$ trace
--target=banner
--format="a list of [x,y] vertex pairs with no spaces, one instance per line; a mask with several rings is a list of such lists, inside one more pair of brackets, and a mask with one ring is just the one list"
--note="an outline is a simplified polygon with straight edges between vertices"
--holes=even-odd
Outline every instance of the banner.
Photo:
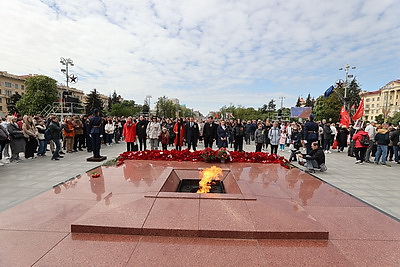
[[364,98],[361,100],[356,112],[355,113],[352,118],[353,121],[356,121],[361,118],[364,114]]
[[312,108],[310,107],[291,107],[290,113],[290,117],[293,118],[305,118],[305,119],[309,118],[309,117],[312,112]]
[[345,125],[346,127],[350,127],[349,126],[351,122],[350,116],[349,115],[347,111],[346,112],[344,105],[341,109],[340,114],[341,117],[340,124]]

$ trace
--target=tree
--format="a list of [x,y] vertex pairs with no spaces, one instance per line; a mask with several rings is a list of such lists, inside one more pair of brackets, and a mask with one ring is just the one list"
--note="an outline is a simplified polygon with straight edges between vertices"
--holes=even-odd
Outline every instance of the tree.
[[296,107],[301,107],[301,100],[299,96],[298,99],[296,103]]
[[313,98],[312,100],[311,97],[310,93],[309,93],[306,100],[305,105],[305,107],[311,107],[313,108],[315,103],[315,99]]
[[379,115],[375,117],[375,121],[379,124],[380,124],[384,123],[384,118],[383,114],[379,114]]
[[171,118],[176,116],[176,113],[178,109],[178,105],[175,104],[165,96],[161,97],[159,97],[158,100],[156,104],[156,108],[157,116],[161,116],[165,118]]
[[57,84],[56,80],[46,76],[42,75],[37,75],[28,78],[25,82],[26,94],[16,103],[16,107],[21,114],[32,115],[40,114],[44,109],[47,105],[51,105],[58,100],[58,95]]
[[[346,106],[347,106],[346,109],[348,110],[350,117],[352,116],[355,111],[358,107],[361,100],[360,94],[361,90],[361,89],[355,78],[350,82],[350,84],[347,91]],[[353,105],[355,108],[353,111],[351,108]]]
[[400,112],[395,112],[393,115],[393,117],[390,117],[388,121],[389,122],[396,126],[399,125],[400,119]]
[[10,114],[19,113],[17,108],[16,105],[16,104],[22,97],[17,91],[15,94],[11,95],[11,96],[7,104],[8,113]]
[[103,110],[103,102],[101,98],[100,99],[100,95],[95,88],[87,96],[85,107],[86,113],[91,113],[94,109],[98,109],[101,113]]
[[141,107],[136,104],[134,100],[124,100],[120,103],[117,103],[113,104],[111,109],[110,111],[110,115],[115,116],[132,116],[136,115],[141,112]]
[[331,94],[327,99],[323,96],[318,97],[315,103],[313,110],[314,115],[316,116],[316,120],[320,120],[325,119],[329,122],[335,122],[339,121],[340,117],[340,110],[343,104],[337,94]]

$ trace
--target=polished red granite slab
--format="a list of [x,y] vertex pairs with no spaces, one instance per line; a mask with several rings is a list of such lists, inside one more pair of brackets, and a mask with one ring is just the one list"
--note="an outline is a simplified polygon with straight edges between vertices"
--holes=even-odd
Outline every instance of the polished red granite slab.
[[[211,166],[207,163],[128,161],[121,167],[100,167],[54,188],[17,206],[0,213],[0,266],[209,266],[400,266],[400,226],[399,222],[325,183],[297,169],[286,169],[276,164],[217,164],[230,172],[240,190],[240,194],[215,195],[211,197],[204,194],[189,194],[169,192],[159,192],[174,169],[197,169]],[[310,229],[329,232],[329,240],[307,239]],[[71,233],[71,225],[86,228],[87,233]],[[89,177],[92,172],[102,173],[100,179]],[[241,234],[240,239],[232,239],[232,234]],[[166,236],[168,228],[174,236]],[[258,237],[257,233],[271,235]],[[289,233],[296,233],[295,240]],[[271,232],[279,228],[283,232]],[[97,234],[104,231],[110,234]],[[271,234],[279,233],[278,237]]]
[[[328,230],[323,227],[304,210],[300,211],[293,209],[289,194],[276,184],[268,186],[268,194],[263,189],[257,190],[257,186],[262,187],[257,179],[252,180],[250,185],[243,184],[249,174],[255,177],[263,177],[263,171],[270,170],[266,173],[280,173],[283,177],[282,167],[273,165],[272,170],[267,169],[261,164],[257,164],[254,169],[246,166],[240,175],[223,166],[223,175],[221,179],[225,186],[226,194],[192,194],[176,192],[181,179],[198,179],[200,170],[205,166],[209,168],[209,165],[190,163],[176,165],[172,163],[157,173],[153,172],[150,180],[144,170],[155,168],[166,163],[153,162],[150,167],[144,163],[140,167],[137,162],[133,162],[135,167],[139,167],[142,179],[152,182],[145,185],[147,191],[145,198],[153,201],[152,205],[143,206],[136,198],[129,203],[113,204],[113,208],[103,205],[98,205],[81,218],[74,222],[71,227],[72,232],[78,233],[133,234],[148,235],[229,238],[291,238],[314,239],[327,239],[329,235]],[[127,161],[127,166],[124,171],[124,177],[134,177],[137,172],[132,169],[133,174],[129,174],[126,170],[132,161]],[[138,214],[139,219],[135,218],[130,219],[125,214]],[[235,173],[243,178],[241,183],[237,183]],[[111,192],[114,197],[119,196],[121,191]],[[271,201],[272,205],[263,204],[267,198]],[[244,188],[245,195],[240,189],[247,186],[251,189]],[[103,175],[97,179],[104,180]],[[258,200],[259,195],[264,199]],[[279,201],[274,201],[277,196]]]

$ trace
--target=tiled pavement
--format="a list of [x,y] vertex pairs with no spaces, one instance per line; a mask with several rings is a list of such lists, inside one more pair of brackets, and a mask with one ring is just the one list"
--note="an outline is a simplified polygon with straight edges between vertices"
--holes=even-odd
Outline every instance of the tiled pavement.
[[[347,156],[347,153],[339,153],[335,151],[331,154],[327,154],[326,157],[328,171],[324,173],[317,172],[313,175],[332,185],[358,198],[395,218],[400,219],[400,166],[397,164],[391,164],[392,167],[380,166],[369,164],[362,165],[354,164],[355,159]],[[86,152],[78,152],[65,155],[65,158],[59,161],[51,161],[49,156],[32,160],[24,160],[19,163],[11,163],[4,166],[0,166],[0,212],[7,209],[50,189],[54,185],[81,174],[101,164],[94,162],[86,162],[86,158],[91,155]],[[108,160],[114,158],[125,150],[125,143],[115,144],[111,147],[102,146],[101,154],[108,156]],[[245,145],[245,151],[254,151],[254,145]],[[278,153],[288,158],[289,156],[289,151]],[[199,144],[198,149],[203,149],[202,144]]]

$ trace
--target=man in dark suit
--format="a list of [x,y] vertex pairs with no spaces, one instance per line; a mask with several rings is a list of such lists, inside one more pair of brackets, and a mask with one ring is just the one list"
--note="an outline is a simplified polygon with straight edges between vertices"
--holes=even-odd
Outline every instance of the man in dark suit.
[[195,122],[193,117],[190,117],[189,121],[186,125],[185,129],[184,140],[187,143],[189,151],[192,146],[195,152],[199,135],[199,128],[197,123]]
[[94,109],[93,113],[93,117],[89,119],[89,128],[88,130],[92,140],[93,158],[101,158],[100,151],[101,143],[101,139],[103,136],[103,126],[102,128],[103,122],[102,118],[99,114],[99,110],[98,109]]
[[207,121],[204,125],[203,131],[204,143],[205,148],[212,148],[213,143],[217,138],[217,133],[218,125],[213,121],[213,117],[211,116],[209,117],[208,117]]

